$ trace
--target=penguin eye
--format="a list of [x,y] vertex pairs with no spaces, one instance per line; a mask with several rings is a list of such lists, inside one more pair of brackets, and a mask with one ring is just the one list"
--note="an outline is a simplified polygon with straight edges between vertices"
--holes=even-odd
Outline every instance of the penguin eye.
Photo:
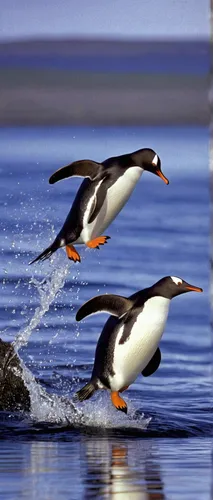
[[179,286],[183,283],[180,281],[178,281],[177,284]]

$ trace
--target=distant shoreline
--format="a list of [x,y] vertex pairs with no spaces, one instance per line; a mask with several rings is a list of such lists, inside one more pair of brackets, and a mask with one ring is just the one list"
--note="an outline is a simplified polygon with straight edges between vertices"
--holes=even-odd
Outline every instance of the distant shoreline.
[[[208,73],[204,71],[208,52],[208,42],[184,42],[170,41],[136,42],[76,40],[38,41],[14,42],[0,44],[0,126],[25,125],[171,125],[175,124],[202,125],[209,125],[208,83]],[[118,64],[122,65],[122,71],[116,69]],[[161,60],[163,70],[159,72]],[[131,66],[131,71],[127,70]]]

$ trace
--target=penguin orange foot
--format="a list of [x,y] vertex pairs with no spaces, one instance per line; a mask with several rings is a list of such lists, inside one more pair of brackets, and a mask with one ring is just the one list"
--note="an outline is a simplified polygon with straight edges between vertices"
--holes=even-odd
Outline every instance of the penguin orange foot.
[[108,236],[101,236],[99,237],[98,237],[86,243],[86,244],[89,248],[98,249],[99,249],[99,245],[103,245],[108,242],[106,241],[111,238]]
[[66,251],[68,259],[73,261],[76,262],[81,262],[81,260],[80,256],[74,247],[75,246],[68,246],[67,244],[66,249]]
[[111,394],[111,400],[113,404],[116,408],[116,409],[125,413],[127,413],[127,405],[125,401],[121,398],[118,391],[112,391]]

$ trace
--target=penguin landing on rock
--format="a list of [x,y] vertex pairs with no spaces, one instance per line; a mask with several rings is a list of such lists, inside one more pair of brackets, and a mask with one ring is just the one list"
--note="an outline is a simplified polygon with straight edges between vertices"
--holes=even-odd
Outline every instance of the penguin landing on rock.
[[129,198],[137,182],[141,176],[144,170],[146,170],[162,178],[167,185],[169,183],[168,179],[164,176],[161,170],[161,161],[155,152],[151,149],[141,149],[133,153],[107,159],[101,163],[89,160],[85,160],[77,161],[58,170],[50,177],[49,183],[53,184],[63,179],[74,176],[78,176],[85,177],[77,193],[70,211],[61,230],[52,244],[30,263],[49,258],[58,249],[65,246],[68,258],[71,260],[80,262],[80,257],[73,244],[85,244],[91,248],[98,248],[106,243],[109,237],[101,235],[114,219],[121,210]]
[[114,406],[119,410],[127,413],[127,404],[119,395],[134,382],[140,373],[146,377],[151,375],[158,369],[161,359],[161,353],[158,346],[165,327],[171,298],[190,291],[202,292],[202,289],[191,285],[177,277],[168,276],[163,278],[152,286],[136,293],[128,298],[115,295],[103,295],[92,298],[79,309],[76,316],[77,322],[89,315],[100,312],[106,312],[112,314],[104,326],[97,345],[93,370],[90,382],[75,394],[75,399],[82,401],[90,398],[97,389],[109,389],[111,393],[111,399]]

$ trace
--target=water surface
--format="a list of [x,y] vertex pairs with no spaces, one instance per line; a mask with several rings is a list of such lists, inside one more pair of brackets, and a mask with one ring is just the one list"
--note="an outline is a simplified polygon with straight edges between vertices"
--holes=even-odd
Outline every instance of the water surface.
[[[208,174],[208,131],[202,128],[63,128],[1,129],[0,139],[1,153],[1,270],[0,323],[1,339],[16,340],[16,345],[26,344],[18,351],[26,367],[24,377],[31,393],[32,410],[30,415],[2,413],[0,424],[1,447],[0,460],[1,498],[38,498],[119,498],[180,499],[210,498],[212,415],[210,363],[211,359],[211,344],[209,322],[209,197]],[[89,401],[73,408],[72,394],[90,378],[96,343],[107,316],[96,315],[79,324],[75,323],[75,312],[84,301],[100,293],[117,293],[127,296],[153,283],[165,275],[179,276],[204,289],[204,294],[189,293],[173,300],[168,321],[161,343],[162,361],[159,370],[151,377],[138,379],[125,394],[129,410],[128,416],[115,412],[111,405],[108,393],[98,393]],[[145,146],[154,148],[162,160],[162,169],[170,181],[169,187],[148,172],[144,173],[129,202],[107,231],[112,240],[98,251],[81,248],[82,265],[69,263],[63,250],[58,251],[50,262],[29,266],[28,262],[47,246],[60,229],[81,179],[71,179],[54,186],[48,186],[48,178],[55,169],[75,159],[90,158],[100,161],[110,156],[138,149]]]

